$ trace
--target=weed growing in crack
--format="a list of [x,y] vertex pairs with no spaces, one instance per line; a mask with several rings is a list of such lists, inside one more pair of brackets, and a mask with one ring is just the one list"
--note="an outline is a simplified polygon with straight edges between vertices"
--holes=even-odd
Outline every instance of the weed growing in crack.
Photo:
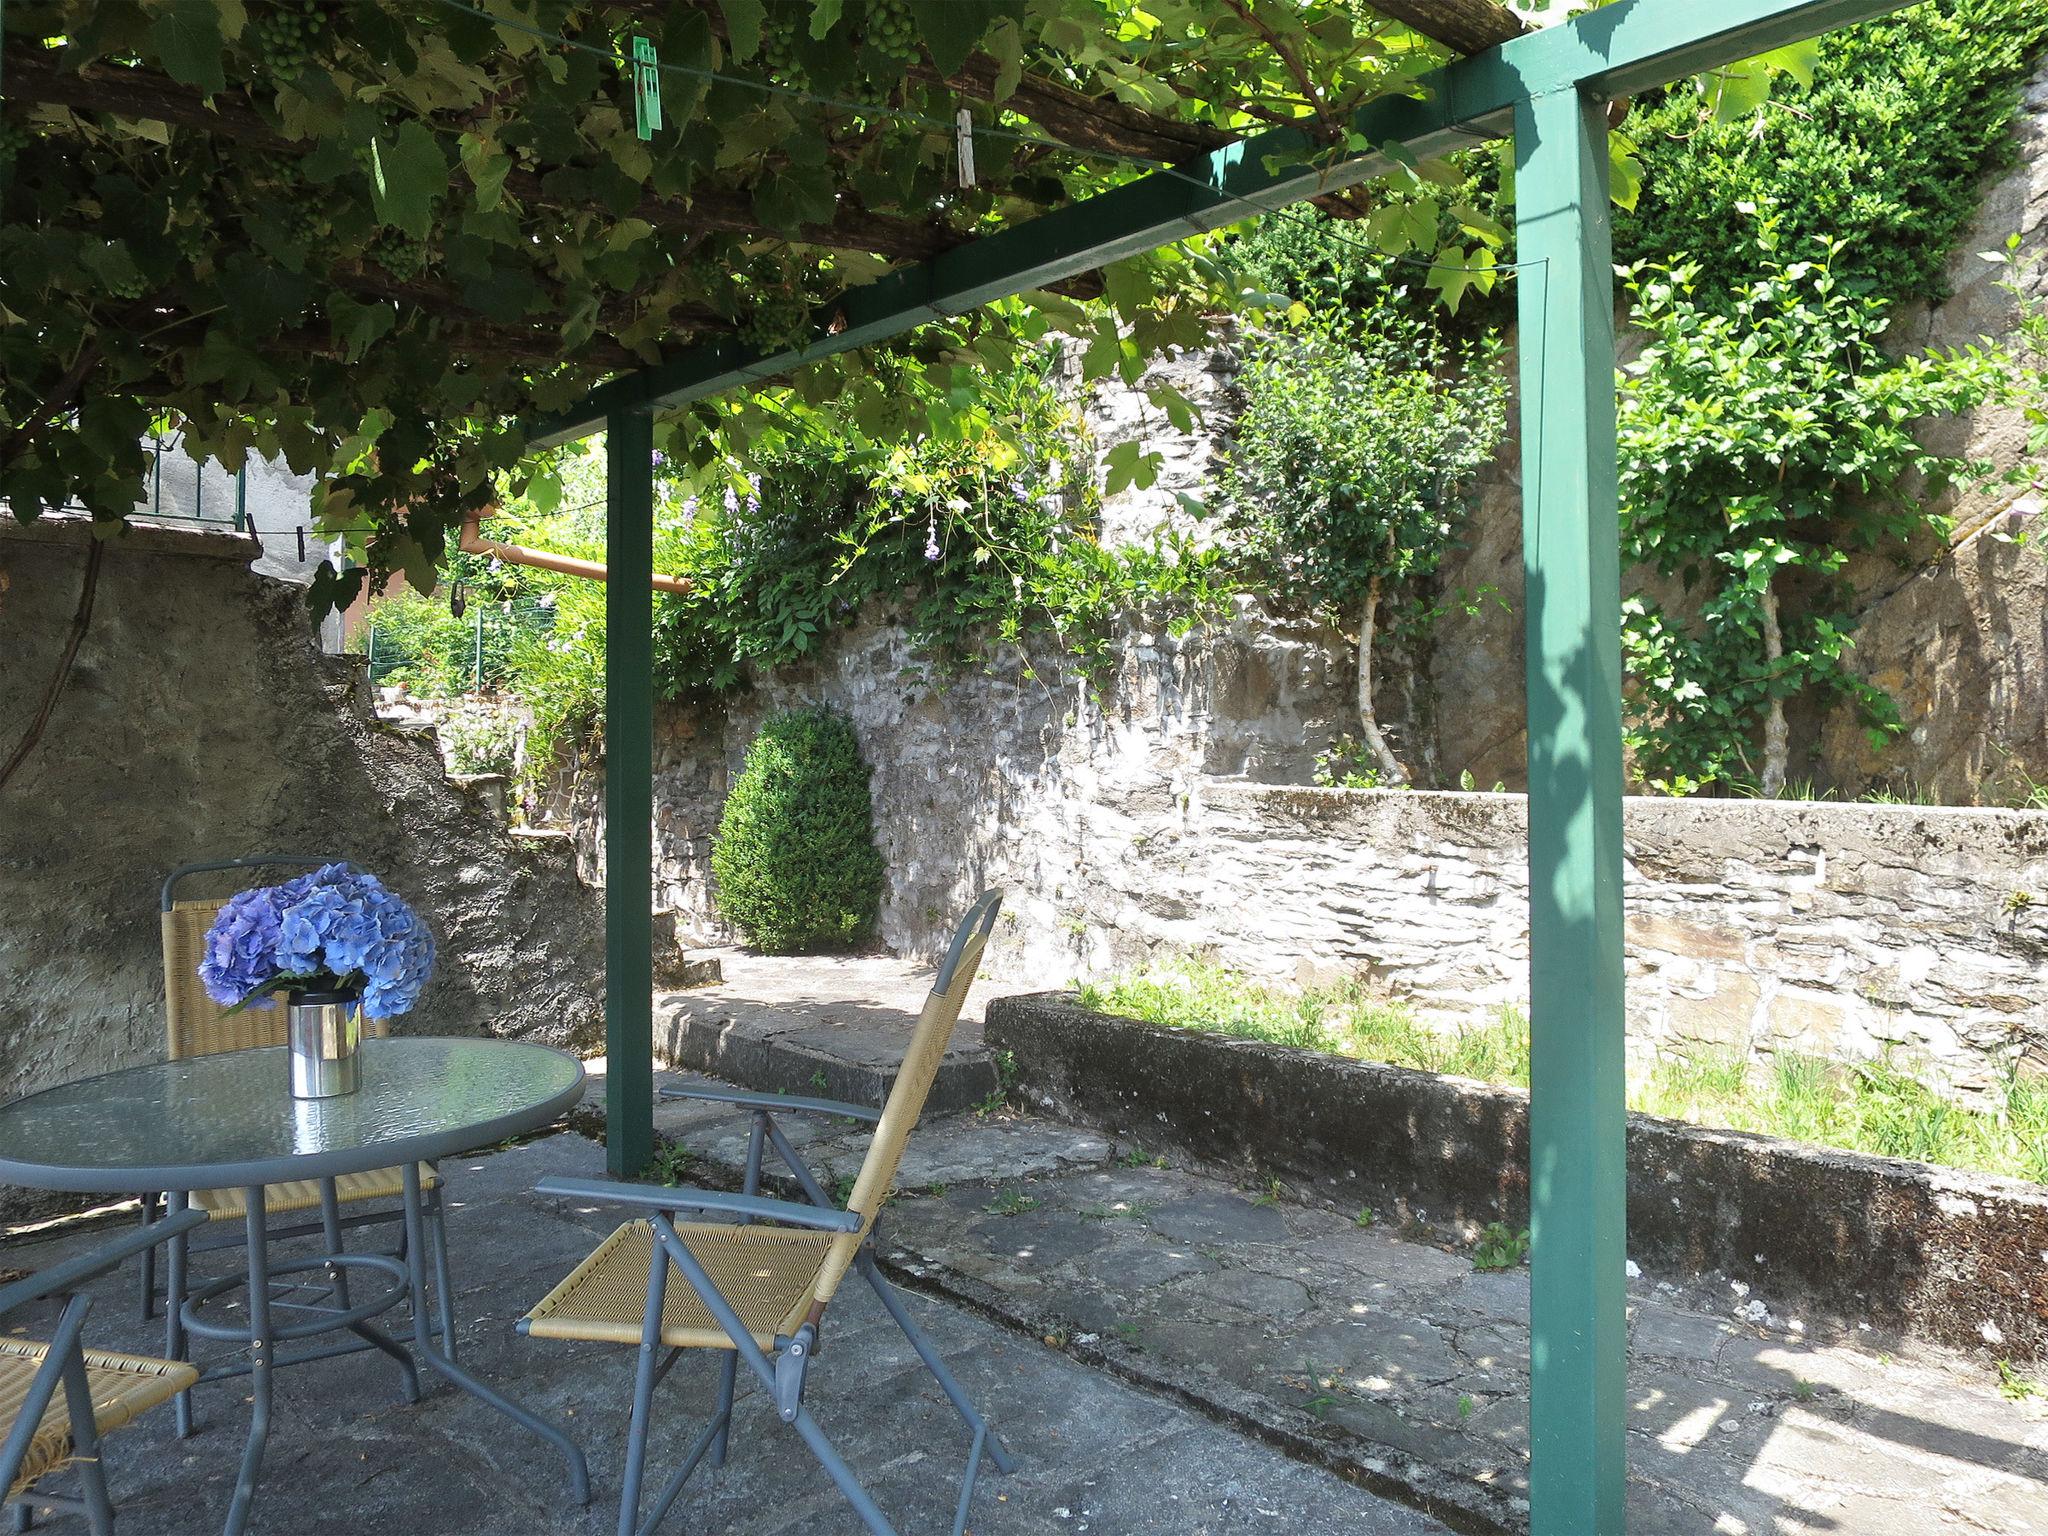
[[1530,1232],[1526,1228],[1517,1233],[1501,1222],[1492,1222],[1485,1227],[1474,1244],[1473,1261],[1475,1269],[1483,1271],[1497,1271],[1515,1268],[1523,1262],[1529,1252]]

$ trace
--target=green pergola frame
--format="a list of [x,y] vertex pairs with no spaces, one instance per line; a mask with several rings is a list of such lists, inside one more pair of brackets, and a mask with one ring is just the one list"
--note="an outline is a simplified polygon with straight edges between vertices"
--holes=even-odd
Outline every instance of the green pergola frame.
[[1903,0],[1621,0],[1443,67],[1421,80],[1422,95],[1372,102],[1350,124],[1370,150],[1331,161],[1291,129],[1254,136],[896,272],[845,297],[842,327],[801,348],[762,353],[716,343],[607,382],[541,431],[544,443],[608,431],[607,748],[606,825],[608,1159],[614,1174],[637,1172],[651,1155],[652,677],[647,597],[651,567],[651,412],[686,404],[1202,232],[1387,173],[1400,158],[1428,158],[1475,139],[1513,135],[1516,161],[1529,784],[1532,1308],[1531,1496],[1533,1536],[1607,1536],[1624,1530],[1626,1397],[1623,848],[1613,309],[1607,116],[1610,101],[1903,8]]

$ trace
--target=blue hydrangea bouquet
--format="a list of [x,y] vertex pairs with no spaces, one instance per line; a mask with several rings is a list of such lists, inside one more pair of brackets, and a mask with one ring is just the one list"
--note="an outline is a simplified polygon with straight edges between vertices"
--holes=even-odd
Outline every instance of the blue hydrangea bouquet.
[[269,1007],[273,991],[359,994],[363,1017],[382,1020],[410,1011],[431,974],[437,949],[432,935],[403,900],[370,875],[336,862],[278,885],[250,889],[235,896],[220,911],[208,933],[199,975],[210,997],[225,1007]]

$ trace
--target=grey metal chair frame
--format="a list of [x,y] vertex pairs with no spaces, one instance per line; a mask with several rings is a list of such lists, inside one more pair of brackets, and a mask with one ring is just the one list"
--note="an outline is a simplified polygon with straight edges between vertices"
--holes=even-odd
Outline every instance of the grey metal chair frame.
[[[714,1468],[724,1465],[728,1449],[738,1367],[742,1361],[767,1391],[780,1421],[795,1430],[874,1536],[898,1534],[803,1404],[804,1387],[818,1350],[823,1304],[818,1302],[792,1334],[778,1334],[766,1351],[675,1229],[674,1218],[684,1212],[850,1235],[868,1228],[850,1265],[870,1286],[972,1433],[955,1512],[953,1536],[963,1534],[984,1454],[1005,1474],[1015,1469],[1013,1459],[881,1273],[873,1256],[877,1224],[838,1206],[774,1120],[777,1112],[818,1114],[878,1124],[884,1112],[834,1101],[709,1088],[663,1089],[663,1098],[724,1103],[749,1110],[753,1122],[741,1194],[553,1177],[536,1185],[538,1192],[576,1201],[619,1204],[643,1212],[653,1233],[618,1524],[619,1536],[651,1536],[706,1456]],[[654,1391],[689,1346],[675,1346],[661,1359],[663,1321],[670,1264],[681,1274],[733,1345],[722,1361],[717,1411],[664,1486],[644,1521],[639,1516]],[[971,941],[985,943],[1000,907],[1000,892],[979,898],[961,924],[932,988],[935,995],[949,990]],[[810,1203],[760,1195],[765,1151],[771,1145]],[[530,1318],[515,1325],[527,1333]]]
[[34,1441],[41,1420],[59,1388],[64,1392],[80,1489],[77,1495],[56,1494],[33,1485],[11,1499],[16,1530],[27,1530],[32,1509],[43,1507],[84,1514],[92,1536],[112,1536],[114,1512],[107,1488],[91,1388],[86,1373],[81,1333],[92,1302],[77,1291],[86,1283],[121,1266],[156,1245],[180,1238],[207,1221],[204,1212],[188,1211],[164,1219],[0,1289],[0,1317],[30,1302],[58,1295],[68,1296],[44,1358],[22,1403],[11,1432],[0,1447],[0,1491],[12,1486]]
[[[268,1228],[270,1240],[320,1236],[330,1254],[341,1253],[343,1231],[364,1226],[395,1225],[398,1231],[390,1256],[403,1261],[407,1250],[408,1234],[403,1207],[342,1215],[333,1180],[322,1181],[319,1218]],[[444,1351],[452,1361],[456,1352],[450,1267],[440,1184],[424,1191],[425,1226],[435,1272],[435,1315],[414,1324],[442,1338]],[[190,863],[174,868],[160,886],[160,913],[173,911],[178,885],[191,876],[215,872],[265,868],[317,868],[347,860],[313,855],[265,854]],[[180,1291],[190,1255],[241,1250],[247,1243],[245,1224],[210,1221],[201,1225],[231,1227],[210,1241],[193,1241],[181,1235],[171,1244],[168,1273]],[[144,1321],[154,1316],[157,1293],[155,1244],[144,1249],[139,1268],[139,1309]],[[166,1192],[146,1192],[141,1198],[141,1221],[145,1230],[160,1222],[171,1205]],[[345,1309],[350,1305],[346,1269],[329,1265],[327,1277],[330,1295]],[[189,1397],[180,1395],[176,1406],[179,1435],[191,1433]],[[336,1353],[353,1353],[376,1346],[358,1339],[334,1348]],[[173,1333],[177,1332],[177,1304],[181,1297],[166,1297]],[[249,1368],[245,1363],[223,1374],[244,1374]]]

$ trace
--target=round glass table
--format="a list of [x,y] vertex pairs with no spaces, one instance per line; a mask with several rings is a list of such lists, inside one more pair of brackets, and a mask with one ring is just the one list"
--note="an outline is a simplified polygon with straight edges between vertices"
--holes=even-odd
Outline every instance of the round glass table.
[[[167,1190],[170,1210],[182,1210],[194,1190],[239,1188],[247,1226],[247,1272],[184,1290],[184,1241],[174,1238],[168,1257],[174,1303],[167,1309],[166,1354],[183,1360],[190,1335],[240,1341],[249,1358],[208,1370],[200,1381],[245,1374],[251,1379],[251,1426],[224,1531],[235,1536],[246,1527],[270,1419],[272,1368],[371,1346],[399,1360],[409,1400],[418,1396],[414,1355],[369,1320],[408,1299],[414,1316],[410,1347],[434,1372],[556,1445],[568,1458],[574,1494],[588,1502],[588,1476],[581,1450],[558,1428],[463,1371],[428,1323],[428,1262],[420,1166],[543,1127],[576,1102],[583,1089],[584,1069],[573,1057],[542,1046],[486,1039],[398,1037],[364,1041],[358,1092],[329,1100],[292,1099],[284,1047],[243,1050],[136,1067],[53,1087],[0,1107],[0,1181],[53,1190],[149,1196]],[[401,1175],[405,1242],[397,1254],[344,1253],[334,1218],[337,1177],[397,1167]],[[317,1182],[329,1240],[320,1257],[274,1264],[268,1250],[264,1185]],[[273,1319],[272,1279],[317,1268],[331,1277],[324,1305],[294,1303],[285,1322]],[[204,1316],[206,1302],[246,1285],[246,1322],[230,1326]],[[345,1329],[362,1342],[280,1358],[278,1344]],[[353,1300],[346,1279],[351,1271],[379,1275],[392,1283],[366,1300]],[[190,1433],[189,1400],[180,1397],[179,1431]],[[444,1264],[436,1278],[444,1294],[448,1286]]]

